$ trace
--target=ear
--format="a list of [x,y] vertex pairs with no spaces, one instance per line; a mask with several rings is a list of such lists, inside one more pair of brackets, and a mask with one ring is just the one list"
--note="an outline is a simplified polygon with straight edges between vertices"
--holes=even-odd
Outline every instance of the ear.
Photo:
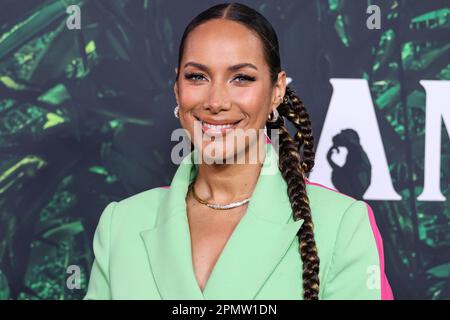
[[[175,81],[173,89],[174,91],[175,96],[177,103],[178,104],[179,104],[178,102],[179,100],[178,85],[177,81]],[[175,73],[178,74],[178,70],[179,69],[175,68]]]
[[281,102],[280,101],[280,97],[283,98],[285,94],[286,90],[286,72],[281,70],[278,74],[278,78],[275,84],[274,85],[272,93],[272,106],[270,112],[271,112],[279,106]]

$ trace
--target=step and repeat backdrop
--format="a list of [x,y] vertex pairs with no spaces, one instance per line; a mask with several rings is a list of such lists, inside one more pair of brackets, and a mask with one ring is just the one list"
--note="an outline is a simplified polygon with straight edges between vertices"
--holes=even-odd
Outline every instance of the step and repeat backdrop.
[[[179,43],[184,28],[193,17],[218,1],[107,0],[75,1],[1,0],[0,8],[0,299],[79,299],[84,296],[93,259],[92,238],[101,212],[108,203],[151,188],[170,184],[177,165],[171,162],[171,150],[178,141],[171,141],[171,133],[180,125],[172,113],[176,103],[173,91]],[[270,20],[278,33],[283,69],[287,72],[289,85],[306,104],[311,114],[316,145],[316,165],[309,179],[368,202],[373,209],[385,246],[386,271],[396,299],[450,299],[450,143],[450,1],[291,0],[287,1],[241,1],[258,10]]]

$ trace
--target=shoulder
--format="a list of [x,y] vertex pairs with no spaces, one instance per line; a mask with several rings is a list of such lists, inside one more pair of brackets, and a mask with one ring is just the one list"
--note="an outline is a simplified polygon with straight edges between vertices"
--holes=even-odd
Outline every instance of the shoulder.
[[311,181],[306,178],[306,186],[309,196],[315,197],[320,196],[321,198],[325,197],[329,200],[333,200],[339,203],[345,203],[352,202],[356,199],[346,194],[340,192],[335,189],[316,182]]
[[332,188],[313,182],[307,180],[307,192],[310,201],[311,211],[316,213],[315,218],[320,221],[325,219],[328,221],[332,221],[336,228],[342,223],[348,222],[350,220],[360,221],[364,220],[372,225],[375,224],[373,212],[371,206],[366,201],[356,199],[349,195],[340,192]]
[[365,202],[354,198],[348,195],[331,188],[318,183],[307,180],[306,184],[306,188],[314,221],[316,224],[333,226],[336,227],[346,211],[353,205],[361,206],[361,204],[365,204]]
[[362,223],[375,227],[375,222],[372,209],[368,203],[363,200],[359,200],[336,190],[318,183],[312,182],[307,180],[306,187],[314,223],[317,227],[317,231],[324,232],[330,236],[335,235],[339,228],[344,228],[348,226],[356,227]]
[[130,196],[119,201],[118,202],[116,208],[125,208],[131,210],[135,209],[139,212],[142,207],[153,207],[158,205],[167,193],[170,188],[168,185],[163,187],[158,187],[146,190],[136,194]]
[[347,238],[357,233],[361,233],[370,244],[374,243],[374,233],[376,226],[372,211],[368,203],[362,200],[357,199],[321,184],[307,181],[307,193],[309,198],[312,216],[314,224],[314,229],[317,245],[322,248],[322,253],[329,255],[333,254],[337,242],[346,242]]
[[384,270],[384,258],[383,241],[376,223],[374,214],[370,205],[366,201],[356,199],[333,189],[317,183],[308,182],[307,187],[314,224],[315,235],[319,253],[321,257],[322,290],[322,298],[327,299],[393,299],[393,295]]
[[106,207],[105,211],[110,211],[102,213],[102,216],[109,213],[112,226],[113,229],[119,229],[124,230],[128,229],[143,230],[152,228],[155,222],[159,206],[163,203],[165,198],[168,193],[169,187],[155,187],[130,196],[119,201],[115,201],[111,203]]

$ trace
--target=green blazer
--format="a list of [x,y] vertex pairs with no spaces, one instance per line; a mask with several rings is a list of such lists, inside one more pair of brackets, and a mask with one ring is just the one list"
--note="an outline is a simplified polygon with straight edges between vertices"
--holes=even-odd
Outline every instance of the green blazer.
[[[94,236],[93,245],[95,260],[92,267],[87,293],[84,299],[221,299],[230,300],[253,299],[302,299],[302,263],[299,252],[298,232],[304,220],[294,221],[287,192],[287,185],[277,167],[278,158],[272,143],[267,143],[264,164],[246,213],[232,233],[212,271],[203,292],[198,285],[193,269],[190,234],[186,212],[185,197],[189,183],[193,180],[197,172],[197,167],[193,161],[197,155],[195,151],[189,154],[179,166],[170,186],[151,189],[117,202],[110,202],[103,211]],[[315,227],[315,236],[320,262],[320,299],[392,299],[392,293],[384,271],[383,246],[370,206],[366,202],[354,199],[329,188],[306,180],[306,186]]]

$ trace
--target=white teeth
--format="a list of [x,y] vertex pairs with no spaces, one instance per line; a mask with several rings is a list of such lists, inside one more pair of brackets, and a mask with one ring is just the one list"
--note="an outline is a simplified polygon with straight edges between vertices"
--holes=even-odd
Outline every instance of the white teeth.
[[234,127],[234,124],[217,125],[210,124],[205,122],[202,122],[202,124],[208,128],[216,130],[220,130],[226,128],[230,128]]

